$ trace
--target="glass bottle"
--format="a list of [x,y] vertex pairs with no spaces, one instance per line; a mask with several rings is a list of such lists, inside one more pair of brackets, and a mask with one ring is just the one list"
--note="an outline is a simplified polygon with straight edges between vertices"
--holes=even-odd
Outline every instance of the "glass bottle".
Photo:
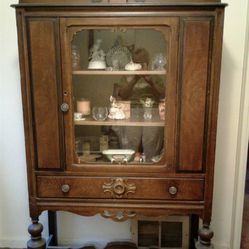
[[80,54],[79,49],[77,45],[72,45],[71,56],[72,54],[72,69],[75,70],[80,70]]

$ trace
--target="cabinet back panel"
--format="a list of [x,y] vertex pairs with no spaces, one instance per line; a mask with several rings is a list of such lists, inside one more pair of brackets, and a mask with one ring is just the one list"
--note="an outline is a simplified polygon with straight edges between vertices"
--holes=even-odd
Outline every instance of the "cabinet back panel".
[[180,103],[181,103],[179,130],[179,153],[178,158],[179,160],[178,169],[182,171],[202,171],[203,159],[205,128],[205,121],[206,99],[208,83],[209,58],[210,40],[210,29],[211,23],[210,19],[204,19],[200,20],[196,19],[187,19],[182,21],[182,33],[183,37],[182,41],[183,45],[182,58],[182,68],[180,69],[181,77]]
[[30,19],[28,23],[29,33],[29,42],[30,56],[32,62],[30,66],[31,70],[31,83],[33,107],[33,121],[35,124],[35,132],[37,159],[37,167],[41,169],[47,168],[52,169],[60,168],[61,161],[60,160],[60,128],[58,110],[58,80],[59,75],[57,69],[58,65],[56,55],[56,24],[55,19]]

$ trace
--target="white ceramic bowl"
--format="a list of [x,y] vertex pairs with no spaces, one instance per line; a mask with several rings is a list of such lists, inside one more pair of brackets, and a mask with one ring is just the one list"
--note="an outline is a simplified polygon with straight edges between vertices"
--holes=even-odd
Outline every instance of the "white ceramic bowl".
[[134,150],[126,149],[108,149],[110,150],[105,150],[101,153],[104,155],[112,162],[110,163],[126,163],[132,160],[134,156],[135,152]]
[[101,70],[106,69],[106,63],[103,61],[92,61],[94,62],[89,62],[88,69],[97,70]]

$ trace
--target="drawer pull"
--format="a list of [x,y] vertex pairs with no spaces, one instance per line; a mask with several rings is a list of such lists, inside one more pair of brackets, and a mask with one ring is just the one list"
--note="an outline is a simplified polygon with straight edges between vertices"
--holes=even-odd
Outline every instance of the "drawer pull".
[[177,187],[173,186],[170,186],[168,190],[170,194],[170,195],[175,196],[176,195],[178,191]]
[[70,186],[67,184],[63,184],[65,185],[62,185],[61,189],[63,193],[68,193],[70,190]]

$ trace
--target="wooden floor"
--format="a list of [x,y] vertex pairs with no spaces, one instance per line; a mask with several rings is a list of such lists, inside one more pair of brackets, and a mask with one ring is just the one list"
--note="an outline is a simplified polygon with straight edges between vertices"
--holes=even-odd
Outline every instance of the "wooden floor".
[[241,244],[241,249],[249,249],[249,194],[246,194],[245,197],[244,206],[243,223],[242,231]]
[[241,249],[249,249],[249,146],[248,148],[247,166],[246,184],[245,189],[244,210],[243,213],[242,237],[241,235]]

